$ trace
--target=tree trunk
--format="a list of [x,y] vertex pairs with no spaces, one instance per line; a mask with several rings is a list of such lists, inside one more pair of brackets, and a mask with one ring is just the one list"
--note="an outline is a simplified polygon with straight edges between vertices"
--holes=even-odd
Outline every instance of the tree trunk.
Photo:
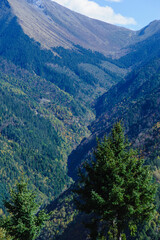
[[119,240],[123,239],[121,237],[121,231],[119,226],[118,229],[118,240]]

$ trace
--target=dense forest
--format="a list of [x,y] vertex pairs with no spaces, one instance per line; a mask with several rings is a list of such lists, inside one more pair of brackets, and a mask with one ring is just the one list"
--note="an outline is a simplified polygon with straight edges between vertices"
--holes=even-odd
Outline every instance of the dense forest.
[[[16,17],[11,12],[9,5],[0,8],[1,13],[0,22],[0,53],[1,57],[0,66],[0,78],[1,128],[1,173],[2,185],[1,208],[3,195],[7,196],[6,186],[23,171],[29,176],[32,187],[38,191],[41,198],[44,203],[56,197],[70,185],[72,181],[67,175],[67,157],[73,148],[77,146],[83,138],[89,136],[90,132],[87,126],[95,117],[94,111],[91,107],[92,100],[121,79],[124,74],[125,70],[118,67],[112,73],[112,65],[102,54],[76,46],[74,50],[67,50],[60,47],[49,50],[41,49],[40,44],[31,39],[25,34],[20,26]],[[104,61],[110,67],[103,67]],[[118,75],[115,71],[119,69]]]
[[[7,213],[3,204],[3,199],[9,199],[9,186],[13,187],[15,181],[23,172],[28,178],[29,191],[34,191],[41,206],[48,211],[50,217],[38,240],[69,240],[71,235],[75,240],[85,240],[89,233],[83,224],[84,219],[90,220],[87,215],[78,211],[74,203],[75,194],[72,190],[77,185],[78,169],[83,167],[84,161],[92,159],[97,145],[97,137],[101,139],[110,132],[114,123],[121,119],[124,123],[125,133],[129,140],[131,147],[138,149],[139,156],[144,159],[144,164],[150,167],[158,187],[155,202],[157,214],[150,225],[145,224],[138,227],[137,235],[129,239],[138,240],[159,240],[160,190],[159,186],[160,176],[160,142],[159,138],[160,128],[160,45],[159,27],[156,32],[152,23],[147,29],[147,35],[144,29],[135,33],[137,40],[128,47],[123,49],[123,56],[117,54],[113,59],[110,54],[106,57],[101,53],[84,48],[76,43],[72,48],[54,47],[47,49],[24,33],[18,18],[12,10],[7,0],[3,0],[0,9],[0,182],[1,193],[0,198],[0,215]],[[6,233],[2,232],[3,238]]]

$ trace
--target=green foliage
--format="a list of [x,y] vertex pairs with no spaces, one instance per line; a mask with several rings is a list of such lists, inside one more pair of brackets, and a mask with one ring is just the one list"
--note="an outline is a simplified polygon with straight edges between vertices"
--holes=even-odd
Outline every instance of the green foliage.
[[[80,184],[77,190],[75,190],[79,197],[76,199],[78,208],[86,213],[91,215],[95,222],[94,229],[92,226],[90,231],[94,230],[96,225],[97,230],[103,233],[112,228],[117,229],[116,235],[116,239],[118,239],[122,233],[128,229],[130,229],[131,235],[134,235],[138,224],[153,218],[155,211],[154,201],[155,199],[156,187],[155,183],[152,183],[152,174],[147,166],[143,166],[144,162],[143,160],[137,157],[137,152],[131,148],[129,148],[129,144],[124,135],[124,132],[120,122],[117,122],[114,126],[108,138],[105,137],[103,141],[98,143],[95,153],[95,160],[92,161],[92,164],[85,164],[86,173],[81,173]],[[92,238],[96,240],[96,235]]]
[[13,240],[11,238],[6,232],[3,228],[0,228],[0,240]]
[[[1,170],[0,175],[2,195],[7,196],[6,185],[23,170],[27,173],[34,189],[39,192],[39,196],[45,201],[52,200],[70,185],[71,181],[67,175],[67,158],[72,149],[80,143],[83,138],[88,136],[90,132],[87,127],[90,121],[94,119],[94,113],[86,103],[90,102],[106,88],[106,83],[105,78],[101,87],[99,87],[99,80],[87,71],[79,68],[79,63],[86,63],[98,66],[106,59],[102,54],[97,53],[84,49],[76,45],[74,50],[68,50],[61,48],[56,48],[51,51],[42,49],[40,45],[24,33],[16,18],[13,14],[7,1],[3,1],[3,5],[0,8],[0,106],[0,155],[1,159],[0,164]],[[0,204],[3,199],[0,195]],[[53,53],[53,51],[57,53],[57,57]],[[112,80],[115,77],[111,76]]]
[[66,173],[67,157],[73,147],[79,143],[83,137],[87,136],[89,132],[86,126],[89,121],[94,117],[91,111],[77,102],[68,94],[62,91],[53,84],[10,63],[1,58],[0,65],[0,152],[0,164],[1,168],[0,175],[1,184],[0,186],[2,195],[0,197],[0,204],[2,208],[2,196],[8,197],[6,187],[10,181],[12,185],[12,180],[20,174],[21,170],[24,170],[28,176],[33,187],[42,199],[47,202],[49,199],[53,199],[58,195],[71,183]]
[[[0,101],[1,105],[0,114],[1,129],[0,142],[0,155],[1,159],[0,163],[1,169],[0,177],[2,194],[7,194],[6,187],[9,181],[11,182],[19,174],[22,169],[26,171],[28,176],[31,176],[32,182],[42,193],[49,197],[58,195],[64,188],[68,178],[65,174],[61,161],[62,157],[62,153],[60,152],[60,148],[62,145],[62,138],[56,131],[51,121],[41,114],[35,114],[35,102],[30,98],[29,100],[26,94],[16,93],[10,93],[9,89],[2,83],[2,77],[1,82],[2,85],[0,93]],[[55,181],[54,176],[55,171],[56,172],[57,181]],[[13,85],[11,86],[15,89]]]
[[[7,196],[6,185],[12,182],[14,178],[18,176],[23,168],[29,177],[33,188],[37,191],[40,198],[48,200],[54,199],[65,189],[70,185],[70,180],[67,175],[67,157],[71,150],[77,146],[84,137],[88,136],[89,132],[87,126],[94,117],[93,111],[89,109],[88,104],[94,100],[113,84],[121,79],[122,75],[117,72],[122,73],[124,69],[117,68],[113,70],[116,64],[123,67],[132,66],[137,62],[145,63],[159,54],[159,36],[156,35],[147,41],[143,42],[131,47],[131,53],[118,60],[107,59],[101,54],[84,49],[76,45],[74,50],[67,50],[60,47],[52,49],[58,56],[53,55],[52,51],[42,50],[39,44],[25,35],[18,22],[11,12],[8,2],[4,0],[0,7],[0,55],[8,60],[1,59],[0,64],[0,68],[3,73],[0,74],[0,177],[1,184],[0,189],[1,193],[0,202],[2,201],[2,195]],[[106,116],[101,117],[102,122],[99,123],[99,118],[91,127],[91,131],[94,132],[103,128],[105,133],[109,125],[115,121],[119,116],[123,116],[127,121],[126,125],[132,140],[136,136],[144,129],[155,122],[159,119],[158,92],[153,92],[149,99],[145,99],[144,95],[150,93],[151,89],[158,89],[159,85],[159,61],[153,61],[147,66],[142,67],[130,74],[125,82],[114,88],[108,95],[102,96],[96,105],[96,109],[97,117],[106,113]],[[56,232],[62,233],[66,227],[74,218],[74,214],[70,208],[65,206],[55,210],[52,215],[54,219],[49,225]],[[145,142],[146,154],[149,153],[146,159],[148,164],[152,163],[152,168],[158,182],[160,178],[159,161],[158,137],[153,142],[153,137]],[[73,156],[74,161],[70,165],[71,173],[75,172],[75,165],[81,161],[83,153],[87,153],[90,148],[94,146],[95,142],[93,142],[86,147],[80,149],[81,154]],[[140,235],[143,240],[150,236],[154,239],[158,236],[157,232],[152,225]],[[104,205],[104,199],[94,188],[90,193],[94,201],[98,201],[99,205]],[[119,202],[123,200],[123,190],[121,193],[121,185],[113,187],[113,195],[117,197]],[[130,223],[130,227],[133,233],[136,225]],[[112,62],[111,70],[108,71],[108,62]],[[160,194],[158,193],[155,201],[158,203]],[[113,235],[114,230],[110,229]],[[142,138],[139,143],[143,143]],[[152,150],[153,154],[149,154]]]
[[[154,58],[158,56],[159,58],[160,46],[160,41],[159,34],[156,34],[150,37],[145,41],[140,42],[130,46],[130,53],[120,58],[119,61],[117,61],[119,65],[129,67],[138,64],[144,64],[144,65],[150,61]],[[143,33],[139,33],[142,34],[143,36]]]
[[[53,52],[41,49],[40,44],[29,38],[23,31],[17,21],[8,8],[5,12],[0,15],[0,53],[1,57],[0,66],[0,131],[0,152],[1,160],[0,165],[2,170],[0,174],[2,194],[7,195],[6,184],[19,174],[22,168],[26,172],[34,186],[40,194],[42,199],[53,199],[71,183],[66,171],[67,163],[67,157],[73,148],[80,143],[81,140],[89,135],[89,131],[87,126],[94,117],[94,113],[89,106],[83,106],[87,102],[93,100],[93,94],[100,94],[97,84],[99,84],[92,74],[79,68],[79,64],[83,62],[98,65],[106,58],[102,55],[76,46],[76,51],[59,48],[53,49],[59,56],[54,56]],[[104,81],[103,88],[106,86]]]
[[[70,189],[68,190],[59,196],[55,201],[50,203],[47,207],[47,209],[50,213],[50,220],[46,222],[46,225],[38,239],[40,240],[49,239],[47,240],[52,240],[54,235],[54,239],[59,239],[60,236],[63,236],[63,234],[72,223],[76,221],[76,218],[78,214],[78,212],[75,206],[74,201],[74,196],[71,190]],[[80,231],[82,230],[80,229],[79,229]]]
[[[101,62],[106,60],[106,57],[101,54],[97,52],[93,52],[90,50],[84,49],[79,46],[75,46],[75,50],[67,50],[61,47],[51,49],[58,55],[56,57],[52,51],[42,49],[39,43],[36,42],[24,33],[16,18],[10,12],[4,16],[0,20],[0,55],[13,63],[17,66],[35,73],[39,76],[46,79],[46,80],[55,84],[61,89],[75,97],[78,97],[84,104],[84,96],[82,96],[82,92],[88,101],[92,100],[94,95],[100,94],[101,90],[103,93],[107,86],[108,89],[108,81],[103,80],[103,91],[101,88],[100,83],[99,85],[100,79],[95,78],[94,74],[91,74],[87,71],[85,71],[79,67],[79,63],[87,63],[92,64],[101,68]],[[116,74],[109,73],[109,77],[111,80],[112,85],[116,80],[117,76],[113,76]],[[107,70],[103,69],[103,73]]]
[[5,229],[7,233],[11,236],[13,240],[33,240],[37,238],[40,233],[40,232],[44,225],[44,222],[48,219],[48,215],[43,211],[39,211],[40,206],[36,203],[36,197],[33,192],[29,190],[28,185],[29,184],[25,181],[23,176],[17,181],[15,189],[11,188],[10,191],[10,198],[9,200],[5,200],[4,203],[6,210],[10,214],[2,219],[1,218],[0,226]]

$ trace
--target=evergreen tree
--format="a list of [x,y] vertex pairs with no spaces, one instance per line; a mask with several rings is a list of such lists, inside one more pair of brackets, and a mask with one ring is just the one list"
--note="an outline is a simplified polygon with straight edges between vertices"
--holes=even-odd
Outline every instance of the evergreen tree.
[[85,171],[81,172],[79,185],[75,191],[78,195],[76,201],[78,208],[91,216],[91,222],[87,225],[91,231],[91,239],[105,239],[104,235],[109,239],[125,239],[125,235],[124,232],[130,232],[130,236],[135,234],[138,224],[150,220],[154,216],[155,210],[154,202],[156,190],[156,186],[152,179],[152,174],[147,166],[144,166],[144,161],[140,158],[137,157],[137,152],[130,147],[128,142],[124,135],[124,131],[120,121],[114,125],[114,126],[108,138],[105,137],[103,141],[99,142],[96,150],[94,154],[96,159],[91,162],[91,164],[87,163],[84,166]]
[[16,186],[16,187],[11,189],[10,192],[10,199],[7,201],[6,199],[4,202],[5,207],[9,215],[1,219],[0,224],[1,227],[6,230],[6,231],[12,238],[12,240],[33,240],[37,238],[40,233],[41,230],[44,225],[44,223],[48,218],[48,216],[43,210],[38,212],[39,207],[37,203],[36,202],[34,193],[30,190],[28,188],[28,182],[25,181],[23,177],[21,177],[20,181],[17,181]]

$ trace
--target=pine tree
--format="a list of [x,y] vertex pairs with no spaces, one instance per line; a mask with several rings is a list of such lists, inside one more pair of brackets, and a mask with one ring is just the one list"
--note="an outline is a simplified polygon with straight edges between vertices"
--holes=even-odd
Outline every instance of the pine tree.
[[137,157],[137,152],[130,147],[128,142],[124,135],[124,130],[120,121],[114,125],[114,126],[108,138],[105,137],[102,142],[98,141],[97,149],[94,154],[96,158],[90,164],[86,163],[84,166],[85,171],[80,174],[80,183],[75,191],[78,195],[76,199],[77,207],[82,211],[91,215],[91,221],[88,225],[91,231],[91,239],[105,239],[104,236],[106,236],[110,239],[125,239],[124,232],[130,230],[130,234],[133,235],[136,231],[138,224],[151,219],[155,212],[154,202],[156,190],[156,185],[152,180],[152,174],[147,166],[144,166],[144,161],[140,158]]
[[37,238],[40,233],[41,230],[44,225],[44,222],[48,219],[48,215],[43,211],[38,212],[39,208],[38,204],[36,202],[36,197],[32,191],[28,189],[28,182],[24,180],[24,179],[23,175],[20,180],[16,182],[16,187],[11,189],[10,192],[10,199],[7,201],[6,199],[4,202],[5,207],[9,215],[1,219],[0,224],[1,227],[6,230],[7,233],[11,236],[13,240],[33,240]]

